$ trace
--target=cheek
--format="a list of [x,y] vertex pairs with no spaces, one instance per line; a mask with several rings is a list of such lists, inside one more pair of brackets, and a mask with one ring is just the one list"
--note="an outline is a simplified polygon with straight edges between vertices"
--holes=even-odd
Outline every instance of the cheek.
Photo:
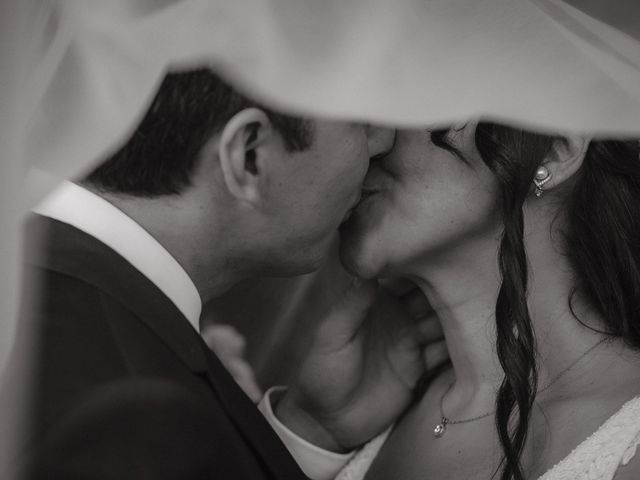
[[355,204],[360,194],[362,182],[368,166],[368,160],[362,149],[348,151],[332,152],[334,155],[329,162],[326,158],[323,168],[316,169],[310,177],[307,187],[300,192],[301,196],[305,198],[304,208],[294,207],[297,215],[302,217],[307,225],[309,234],[320,237],[336,234],[340,224],[344,219],[346,214]]
[[382,275],[388,263],[396,256],[392,252],[397,249],[401,251],[408,238],[405,226],[412,224],[407,219],[408,213],[412,210],[408,202],[394,196],[389,190],[374,194],[361,202],[349,220],[341,229],[341,259],[344,265],[351,273],[364,278],[372,278]]
[[356,215],[345,230],[345,257],[350,258],[355,270],[366,276],[406,274],[418,260],[441,254],[448,250],[453,251],[463,244],[471,244],[480,236],[493,235],[499,222],[495,203],[496,190],[494,186],[475,177],[464,180],[458,176],[457,182],[454,178],[432,184],[423,184],[419,182],[398,183],[392,188],[372,196],[359,207]]
[[353,145],[345,154],[341,155],[342,161],[339,162],[340,168],[344,170],[342,174],[346,178],[350,178],[349,182],[353,184],[361,185],[369,166],[369,153],[366,144],[359,143]]
[[331,164],[326,166],[318,176],[325,183],[325,189],[329,203],[343,202],[347,199],[352,202],[359,195],[362,183],[367,171],[369,162],[367,152],[360,148],[358,149],[351,149],[346,152],[340,152],[333,157]]
[[427,255],[432,251],[440,252],[450,248],[454,249],[466,243],[472,244],[477,238],[493,234],[498,223],[496,200],[497,191],[494,182],[487,182],[476,176],[471,177],[467,176],[434,185],[425,191],[423,196],[415,200],[405,199],[406,205],[395,225],[397,229],[403,229],[407,242],[403,249],[415,256],[423,253]]

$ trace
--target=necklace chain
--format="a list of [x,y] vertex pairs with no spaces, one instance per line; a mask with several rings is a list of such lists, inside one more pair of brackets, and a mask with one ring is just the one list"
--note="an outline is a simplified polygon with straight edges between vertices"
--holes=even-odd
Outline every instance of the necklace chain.
[[[489,416],[494,414],[495,410],[490,411],[476,416],[464,419],[456,420],[449,419],[444,413],[443,404],[444,398],[454,385],[453,381],[447,388],[441,397],[439,406],[440,410],[441,421],[434,429],[434,436],[438,438],[442,437],[446,431],[447,425],[460,424],[472,422]],[[593,345],[570,364],[553,377],[551,379],[545,386],[537,390],[537,394],[547,390],[554,384],[566,373],[578,363],[583,358],[604,342],[608,337],[604,337]]]

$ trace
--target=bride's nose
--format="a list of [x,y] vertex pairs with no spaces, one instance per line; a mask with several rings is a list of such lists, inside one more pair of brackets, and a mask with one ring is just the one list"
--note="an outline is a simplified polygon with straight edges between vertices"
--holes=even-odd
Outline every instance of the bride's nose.
[[392,149],[395,139],[396,130],[392,128],[371,125],[367,125],[368,146],[369,150],[369,156],[373,159],[384,155]]

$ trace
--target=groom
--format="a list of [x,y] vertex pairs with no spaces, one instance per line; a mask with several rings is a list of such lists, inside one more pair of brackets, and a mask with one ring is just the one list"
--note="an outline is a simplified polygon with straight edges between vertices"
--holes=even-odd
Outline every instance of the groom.
[[[356,123],[295,118],[272,112],[237,93],[207,69],[167,75],[148,112],[128,142],[88,176],[76,183],[65,183],[37,208],[28,228],[27,239],[39,239],[28,258],[27,276],[39,286],[24,303],[29,306],[22,325],[35,332],[38,350],[33,373],[33,423],[27,478],[146,478],[303,479],[306,475],[316,479],[332,478],[355,448],[391,424],[411,399],[411,388],[424,369],[417,342],[403,337],[384,339],[375,351],[365,350],[369,310],[376,290],[369,284],[356,284],[325,321],[297,383],[262,400],[260,414],[201,340],[199,320],[202,303],[217,297],[239,281],[254,276],[293,276],[313,271],[323,263],[338,227],[356,204],[370,157],[384,153],[393,143],[393,132]],[[397,307],[393,321],[402,321],[408,313]],[[382,396],[385,402],[367,401]]]

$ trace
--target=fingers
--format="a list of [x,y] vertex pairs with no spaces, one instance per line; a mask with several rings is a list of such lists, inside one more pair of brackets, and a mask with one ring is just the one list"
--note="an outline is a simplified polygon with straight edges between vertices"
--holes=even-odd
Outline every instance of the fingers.
[[322,350],[326,349],[335,350],[341,348],[354,339],[360,327],[367,318],[369,312],[376,299],[376,294],[378,289],[376,281],[366,281],[354,279],[349,288],[332,308],[328,315],[322,321],[315,338],[315,346]]
[[420,336],[420,341],[423,346],[422,356],[427,370],[432,370],[449,361],[449,355],[442,328],[439,320],[433,311],[425,317],[419,320],[416,326]]
[[232,326],[223,324],[215,324],[203,329],[202,336],[205,342],[210,348],[220,356],[240,356],[244,355],[246,344],[244,337]]
[[359,324],[363,321],[376,299],[377,289],[377,281],[354,279],[350,286],[337,303],[333,307],[327,319],[333,322],[338,322],[344,326],[352,328]]
[[421,318],[434,311],[432,308],[423,292],[417,287],[415,287],[403,296],[401,300],[405,307],[413,318]]
[[388,278],[380,279],[379,283],[387,292],[396,297],[402,297],[406,295],[416,288],[416,284],[407,279],[401,278]]
[[354,277],[350,285],[341,298],[339,303],[338,308],[347,309],[351,311],[367,311],[371,306],[375,300],[378,287],[377,281],[373,280],[365,280]]
[[441,340],[444,338],[442,327],[439,320],[434,313],[418,320],[416,326],[421,339],[421,343],[426,344]]
[[423,348],[423,357],[425,364],[427,370],[432,370],[443,364],[449,360],[449,353],[444,339],[439,341],[430,343]]
[[400,300],[413,318],[420,318],[432,312],[433,310],[422,290],[409,280],[405,279],[395,279],[381,279],[380,284],[387,293]]
[[202,336],[209,348],[214,351],[222,363],[239,385],[251,399],[255,402],[259,401],[262,395],[261,390],[258,385],[251,367],[247,362],[244,357],[246,346],[246,342],[243,336],[232,326],[223,324],[215,324],[203,329]]
[[263,393],[258,384],[254,374],[253,370],[249,364],[241,358],[227,358],[221,361],[234,379],[249,398],[256,403],[261,399]]

